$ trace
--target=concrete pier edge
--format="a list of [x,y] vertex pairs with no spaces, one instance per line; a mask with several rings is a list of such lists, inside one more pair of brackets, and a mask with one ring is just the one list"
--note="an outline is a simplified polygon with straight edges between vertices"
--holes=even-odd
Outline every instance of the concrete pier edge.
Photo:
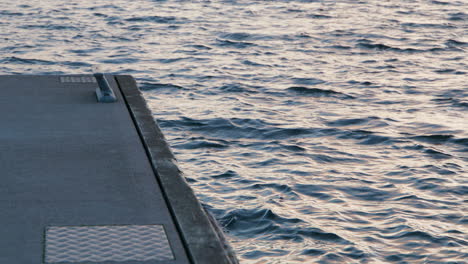
[[134,78],[129,75],[116,75],[115,79],[124,97],[125,102],[134,121],[135,125],[148,156],[149,160],[175,222],[190,259],[195,264],[234,264],[238,262],[234,254],[220,232],[219,228],[208,213],[204,209],[196,197],[193,191],[184,178],[183,174],[177,166],[177,162],[159,126],[152,116],[151,112],[147,106]]

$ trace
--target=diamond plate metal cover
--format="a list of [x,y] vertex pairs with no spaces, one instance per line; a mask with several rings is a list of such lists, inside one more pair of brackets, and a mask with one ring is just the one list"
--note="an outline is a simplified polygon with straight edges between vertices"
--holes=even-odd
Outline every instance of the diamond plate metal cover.
[[165,232],[162,225],[117,225],[113,226],[53,226],[46,228],[45,241],[45,263],[70,262],[80,262],[125,261],[172,260],[174,257]]

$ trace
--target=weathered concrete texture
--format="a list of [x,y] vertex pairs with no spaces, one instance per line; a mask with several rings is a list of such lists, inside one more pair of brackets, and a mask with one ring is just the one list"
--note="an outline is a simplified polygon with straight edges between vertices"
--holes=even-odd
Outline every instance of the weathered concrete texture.
[[[174,256],[174,260],[154,261],[134,261],[118,262],[123,264],[144,263],[190,263],[184,246],[166,200],[161,191],[152,166],[121,92],[112,76],[107,77],[118,99],[116,103],[98,103],[95,96],[96,82],[65,82],[58,76],[0,76],[0,166],[1,170],[0,197],[0,263],[18,264],[29,263],[40,263],[45,261],[45,229],[51,226],[98,226],[121,225],[163,225]],[[195,211],[194,226],[199,220],[200,208],[186,208],[189,214]],[[210,263],[226,263],[212,259]],[[186,185],[181,187],[186,191],[190,192]],[[205,231],[199,230],[201,238]]]
[[238,263],[234,254],[225,240],[224,242],[224,237],[214,220],[210,221],[209,217],[196,198],[192,190],[187,183],[177,165],[174,157],[159,127],[155,122],[145,102],[136,86],[134,79],[130,76],[116,76],[116,79],[121,89],[141,137],[142,137],[150,159],[162,188],[183,238],[193,263],[200,264],[210,263],[217,264],[229,264]]

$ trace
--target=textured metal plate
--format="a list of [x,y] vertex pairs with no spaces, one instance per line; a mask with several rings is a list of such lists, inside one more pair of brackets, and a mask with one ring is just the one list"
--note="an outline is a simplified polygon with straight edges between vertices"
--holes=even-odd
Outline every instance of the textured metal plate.
[[62,83],[96,83],[96,79],[94,77],[88,76],[63,76],[59,78]]
[[70,262],[83,262],[87,261],[91,262],[114,261],[143,261],[154,260],[158,261],[175,259],[174,257],[165,232],[162,225],[125,225],[120,226],[70,226],[60,227],[54,226],[46,228],[45,245],[45,263]]

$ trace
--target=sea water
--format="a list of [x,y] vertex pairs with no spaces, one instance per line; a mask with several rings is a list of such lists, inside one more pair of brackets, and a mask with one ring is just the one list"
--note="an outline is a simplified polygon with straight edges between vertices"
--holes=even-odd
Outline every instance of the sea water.
[[467,59],[468,41],[468,2],[464,0],[197,0],[190,1],[109,0],[1,0],[0,5],[0,74],[66,74],[91,73],[92,65],[100,65],[108,73],[133,75],[173,149],[187,179],[203,203],[219,221],[242,263],[467,263],[468,233],[467,225],[468,97]]

